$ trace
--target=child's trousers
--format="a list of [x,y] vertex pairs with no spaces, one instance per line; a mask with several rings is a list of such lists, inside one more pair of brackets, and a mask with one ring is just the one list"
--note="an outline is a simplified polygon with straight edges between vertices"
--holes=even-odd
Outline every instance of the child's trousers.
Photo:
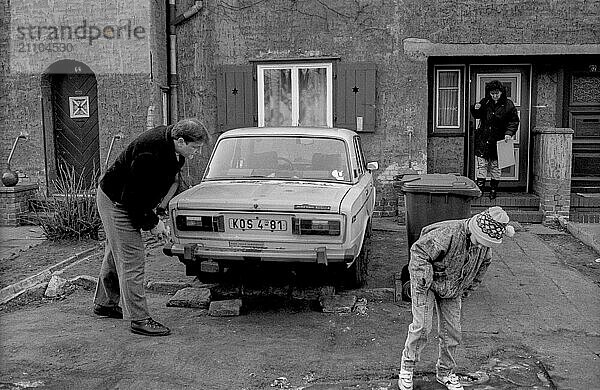
[[433,310],[435,305],[438,319],[439,353],[436,368],[439,377],[447,375],[455,369],[456,365],[454,357],[455,351],[461,340],[461,296],[454,298],[440,298],[433,291],[429,290],[425,293],[417,293],[411,280],[412,302],[412,310],[413,320],[409,327],[404,349],[402,354],[401,369],[413,371],[416,363],[420,360],[421,353],[432,330]]

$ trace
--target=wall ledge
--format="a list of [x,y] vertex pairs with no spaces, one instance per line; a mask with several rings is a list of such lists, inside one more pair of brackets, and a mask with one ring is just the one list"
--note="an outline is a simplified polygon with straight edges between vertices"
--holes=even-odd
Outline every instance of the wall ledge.
[[600,54],[600,44],[537,44],[529,43],[497,44],[471,43],[460,44],[452,43],[433,43],[427,39],[417,38],[405,38],[403,42],[404,53],[411,58],[415,60],[425,60],[429,57],[434,56],[473,56],[477,57],[484,56],[525,56],[548,55],[569,55]]
[[4,193],[8,194],[13,193],[17,193],[27,191],[37,190],[38,188],[38,184],[26,184],[24,183],[22,184],[19,183],[15,186],[10,187],[0,186],[0,193]]
[[532,132],[534,134],[574,134],[574,130],[570,128],[547,127],[546,127],[535,127]]

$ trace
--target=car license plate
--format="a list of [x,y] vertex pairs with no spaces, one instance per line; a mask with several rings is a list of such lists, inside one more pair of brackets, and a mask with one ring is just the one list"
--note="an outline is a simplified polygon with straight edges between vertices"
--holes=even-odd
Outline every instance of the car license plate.
[[255,230],[278,231],[287,231],[287,221],[278,219],[252,218],[229,218],[228,223],[230,229],[239,230]]

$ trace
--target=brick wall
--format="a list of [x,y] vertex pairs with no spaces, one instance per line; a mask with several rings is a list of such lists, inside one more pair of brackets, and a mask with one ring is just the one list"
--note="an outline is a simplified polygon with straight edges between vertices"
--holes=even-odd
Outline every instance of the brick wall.
[[430,137],[428,145],[428,153],[427,168],[429,173],[456,173],[464,176],[464,137]]
[[[597,43],[596,26],[600,8],[600,1],[544,2],[530,0],[520,1],[482,2],[475,0],[457,2],[452,0],[405,1],[377,0],[354,2],[336,0],[325,3],[313,0],[299,2],[280,0],[265,2],[245,3],[245,7],[233,7],[217,2],[204,2],[204,9],[192,19],[178,27],[178,68],[180,83],[179,99],[182,104],[179,116],[198,116],[214,130],[216,122],[215,69],[220,64],[248,64],[250,59],[268,59],[325,56],[339,57],[344,62],[376,62],[378,71],[376,105],[376,132],[361,135],[367,159],[379,161],[381,169],[376,173],[379,209],[383,215],[386,207],[392,207],[390,185],[393,177],[407,173],[442,172],[464,172],[462,138],[443,138],[427,141],[428,80],[426,58],[406,55],[401,48],[403,39],[410,37],[427,39],[434,43],[540,43]],[[540,96],[552,92],[553,70],[544,75]],[[552,122],[552,107],[536,114],[541,122]],[[177,3],[182,13],[192,2]]]
[[[21,130],[26,130],[31,135],[26,142],[20,141],[13,157],[12,168],[19,172],[23,183],[30,182],[45,187],[46,183],[43,118],[41,106],[41,74],[54,62],[66,58],[82,62],[91,68],[96,75],[98,86],[98,104],[101,165],[105,163],[108,147],[113,135],[122,132],[123,138],[116,142],[111,157],[111,162],[124,146],[149,126],[162,123],[161,110],[161,86],[167,85],[166,72],[167,60],[165,14],[166,4],[149,0],[88,2],[83,0],[73,1],[37,2],[33,13],[31,2],[8,2],[3,0],[0,29],[0,56],[2,60],[0,72],[0,161],[5,161],[15,138]],[[90,46],[89,40],[75,39],[68,40],[50,39],[54,43],[70,43],[73,49],[68,52],[23,53],[18,51],[20,43],[41,43],[45,41],[34,39],[22,40],[17,27],[58,25],[79,26],[85,20],[87,25],[123,27],[121,38],[94,40]],[[131,28],[140,27],[144,29],[143,39],[137,39],[135,35],[129,36],[125,26],[130,22]]]
[[544,214],[544,224],[554,224],[559,221],[566,222],[569,218],[571,195],[571,171],[572,151],[571,147],[573,130],[568,128],[536,127],[533,132],[533,152],[534,156],[533,177],[533,190],[540,198],[540,209]]
[[28,201],[35,196],[38,186],[33,184],[23,184],[19,183],[13,187],[0,187],[0,226],[19,226],[19,217],[28,212],[29,208]]
[[562,103],[558,101],[559,97],[559,92],[563,87],[560,75],[560,65],[552,64],[536,64],[534,67],[534,72],[536,76],[536,83],[534,87],[535,102],[532,106],[532,121],[536,126],[545,127],[553,127],[562,125],[562,112],[557,112]]

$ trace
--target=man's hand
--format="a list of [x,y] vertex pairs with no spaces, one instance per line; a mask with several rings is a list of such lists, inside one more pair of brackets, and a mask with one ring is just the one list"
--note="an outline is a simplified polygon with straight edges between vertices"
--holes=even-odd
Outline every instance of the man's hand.
[[505,135],[504,140],[505,143],[511,140],[512,138],[513,137],[509,135]]
[[481,108],[481,104],[480,103],[476,103],[474,106],[475,109],[478,110]]
[[150,231],[154,236],[160,239],[167,239],[170,234],[170,228],[167,226],[165,224],[162,220],[159,220],[158,224],[153,228]]

